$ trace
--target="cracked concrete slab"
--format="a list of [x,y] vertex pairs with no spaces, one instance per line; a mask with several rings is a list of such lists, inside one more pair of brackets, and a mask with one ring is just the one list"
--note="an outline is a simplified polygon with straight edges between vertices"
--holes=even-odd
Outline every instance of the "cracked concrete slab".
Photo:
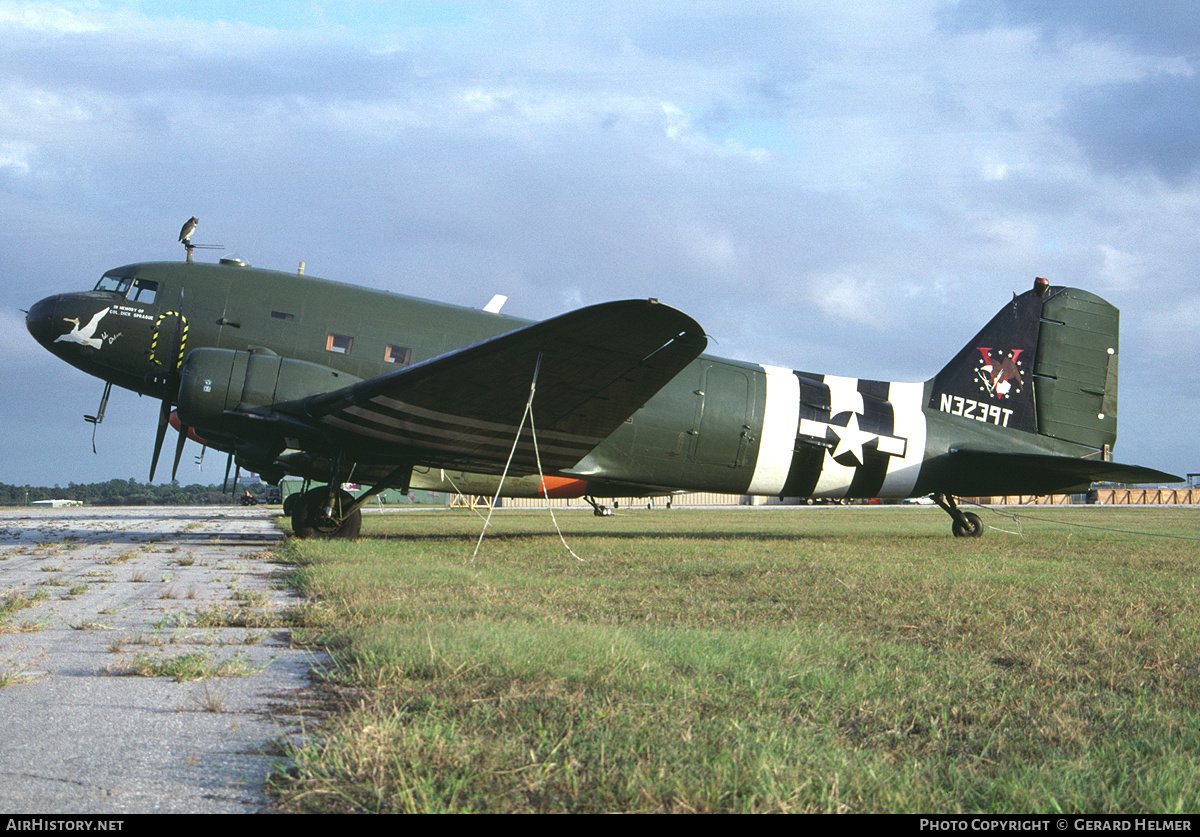
[[[282,568],[270,560],[270,549],[281,539],[270,509],[209,507],[87,508],[60,509],[0,508],[0,809],[8,813],[226,813],[259,811],[266,803],[263,779],[280,757],[271,754],[274,742],[298,731],[300,702],[312,668],[324,659],[313,651],[292,647],[288,631],[270,627],[230,627],[222,616],[238,609],[269,625],[268,615],[302,602],[272,578]],[[188,674],[217,675],[187,679]]]

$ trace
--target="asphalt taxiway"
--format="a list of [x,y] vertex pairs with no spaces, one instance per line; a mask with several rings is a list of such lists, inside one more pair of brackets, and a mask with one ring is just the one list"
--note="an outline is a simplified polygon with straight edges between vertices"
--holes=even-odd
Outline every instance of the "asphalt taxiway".
[[[272,579],[281,566],[271,562],[269,550],[281,539],[269,509],[222,507],[0,509],[0,813],[226,813],[259,811],[268,803],[263,790],[264,776],[281,762],[277,744],[285,736],[299,735],[302,701],[312,667],[322,661],[314,652],[292,647],[288,633],[271,627],[202,627],[197,615],[245,607],[265,616],[300,602]],[[203,673],[227,672],[189,681],[152,673],[179,656]]]

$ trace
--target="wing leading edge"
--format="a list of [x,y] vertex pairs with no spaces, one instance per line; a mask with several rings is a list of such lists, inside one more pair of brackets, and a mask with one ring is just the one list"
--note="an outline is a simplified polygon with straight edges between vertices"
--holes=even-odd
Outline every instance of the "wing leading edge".
[[[512,448],[537,370],[533,410],[543,470],[559,470],[571,467],[612,432],[703,351],[707,343],[702,328],[684,313],[653,301],[629,300],[595,305],[540,322],[391,373],[308,399],[302,405],[305,415],[351,455],[387,455],[416,464],[499,473]],[[512,473],[535,473],[536,462],[528,423],[512,460]]]

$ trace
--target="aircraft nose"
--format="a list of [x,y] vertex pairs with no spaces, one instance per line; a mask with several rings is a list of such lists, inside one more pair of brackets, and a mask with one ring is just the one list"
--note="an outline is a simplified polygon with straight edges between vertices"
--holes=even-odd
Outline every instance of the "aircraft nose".
[[43,346],[48,346],[63,330],[56,325],[56,311],[61,295],[55,295],[41,300],[34,304],[29,310],[26,317],[26,326],[31,335]]

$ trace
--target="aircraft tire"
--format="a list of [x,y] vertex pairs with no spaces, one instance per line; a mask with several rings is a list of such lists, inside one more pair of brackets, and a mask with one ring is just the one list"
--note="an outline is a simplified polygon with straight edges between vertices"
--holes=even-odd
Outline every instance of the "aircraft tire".
[[[358,539],[361,527],[361,510],[355,512],[339,523],[324,517],[324,509],[328,496],[328,487],[318,487],[296,497],[291,517],[293,532],[296,537],[323,539]],[[343,490],[338,490],[338,504],[347,504],[353,500],[352,496]]]
[[981,519],[978,515],[972,512],[964,512],[963,515],[969,525],[965,526],[956,521],[952,524],[952,530],[955,537],[980,537],[983,533],[983,527]]
[[291,516],[293,512],[298,494],[290,494],[283,500],[282,507],[282,513],[286,516]]

